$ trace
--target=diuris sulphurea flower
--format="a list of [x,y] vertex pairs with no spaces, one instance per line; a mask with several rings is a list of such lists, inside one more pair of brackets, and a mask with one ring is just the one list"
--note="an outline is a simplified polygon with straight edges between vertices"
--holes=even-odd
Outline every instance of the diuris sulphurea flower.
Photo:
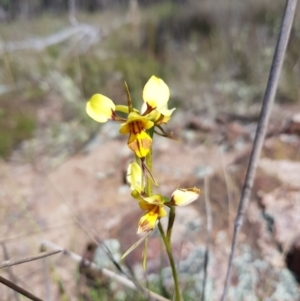
[[[121,122],[119,130],[120,134],[129,136],[127,143],[130,150],[135,153],[135,158],[129,165],[127,169],[126,179],[131,191],[131,196],[136,199],[139,206],[143,213],[138,222],[137,233],[143,236],[127,250],[122,257],[122,259],[143,242],[145,242],[144,249],[142,255],[143,259],[142,264],[146,270],[148,243],[148,238],[156,227],[160,233],[166,251],[168,255],[174,281],[175,291],[175,301],[181,301],[181,295],[178,278],[171,245],[171,239],[173,227],[175,220],[177,207],[185,206],[197,200],[201,192],[197,187],[189,188],[176,188],[169,198],[160,194],[153,193],[153,184],[159,186],[152,173],[153,165],[153,156],[152,145],[155,135],[159,135],[167,138],[174,139],[172,132],[168,133],[163,129],[162,125],[168,123],[175,109],[168,109],[168,103],[170,96],[170,90],[166,83],[161,79],[152,75],[145,85],[142,93],[143,103],[140,110],[134,108],[128,86],[125,82],[128,105],[117,105],[109,98],[101,94],[97,94],[93,95],[86,105],[86,111],[89,116],[97,122],[104,123],[110,120]],[[161,219],[166,217],[168,215],[168,223],[166,228],[161,224]],[[127,203],[129,207],[131,210],[131,204]],[[118,115],[119,111],[123,115]]]
[[[170,120],[172,114],[175,109],[169,110],[167,104],[170,94],[169,88],[162,79],[152,76],[145,85],[143,92],[143,96],[144,104],[140,113],[138,109],[132,108],[132,105],[129,92],[126,85],[128,100],[128,107],[120,105],[115,105],[111,99],[101,94],[94,94],[88,102],[87,101],[86,110],[87,114],[93,119],[98,122],[103,123],[107,122],[109,119],[123,122],[120,126],[120,133],[124,135],[129,134],[128,146],[138,157],[143,158],[148,154],[152,144],[152,139],[146,131],[161,124],[166,123]],[[121,117],[116,114],[117,111],[127,113],[127,119]]]

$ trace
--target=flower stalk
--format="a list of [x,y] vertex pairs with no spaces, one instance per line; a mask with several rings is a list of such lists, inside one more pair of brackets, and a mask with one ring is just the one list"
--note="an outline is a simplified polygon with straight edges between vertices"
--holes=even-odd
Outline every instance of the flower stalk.
[[[200,191],[197,187],[189,188],[177,188],[172,194],[170,198],[162,195],[153,193],[153,184],[159,186],[153,175],[153,160],[152,145],[155,134],[174,140],[173,134],[165,132],[161,125],[168,123],[175,108],[169,110],[167,105],[170,94],[169,88],[162,79],[152,76],[145,85],[143,92],[143,104],[141,110],[134,108],[127,83],[125,81],[125,86],[128,102],[128,106],[120,105],[115,105],[113,101],[107,97],[101,94],[95,94],[88,102],[86,106],[86,111],[89,116],[97,122],[104,123],[110,119],[114,121],[121,122],[119,132],[123,135],[129,134],[127,145],[134,154],[135,158],[128,166],[126,178],[131,190],[131,195],[138,203],[140,209],[146,211],[139,221],[137,233],[146,234],[131,247],[122,257],[123,258],[138,246],[141,242],[145,241],[143,256],[142,265],[146,270],[148,243],[148,238],[157,225],[166,250],[172,271],[175,289],[175,301],[181,301],[181,294],[178,275],[172,249],[171,240],[172,231],[175,220],[175,207],[179,207],[187,205],[196,200],[200,196]],[[168,213],[165,207],[169,207],[169,218],[166,233],[164,230],[160,220],[168,215]],[[127,114],[127,118],[121,117],[117,115],[118,111]],[[155,131],[158,127],[159,131]]]
[[178,275],[175,262],[174,259],[170,241],[166,235],[165,234],[164,230],[160,221],[158,223],[158,228],[165,246],[168,257],[170,264],[172,272],[173,280],[174,280],[175,294],[175,301],[181,301],[181,295],[179,283]]
[[[181,296],[179,283],[178,276],[172,250],[171,243],[171,237],[172,229],[175,218],[175,208],[172,206],[170,209],[168,226],[167,235],[165,234],[164,230],[160,221],[158,221],[158,228],[164,244],[166,249],[172,272],[173,280],[174,280],[175,294],[175,301],[181,301]],[[149,171],[152,173],[153,162],[152,161],[152,147],[146,157],[146,163]],[[146,193],[148,196],[152,196],[153,192],[153,185],[152,181],[148,180],[146,186]],[[145,250],[147,249],[146,244],[145,245],[144,254],[148,251]],[[145,264],[145,260],[143,260],[143,267]],[[153,135],[153,130],[152,133],[151,138]]]

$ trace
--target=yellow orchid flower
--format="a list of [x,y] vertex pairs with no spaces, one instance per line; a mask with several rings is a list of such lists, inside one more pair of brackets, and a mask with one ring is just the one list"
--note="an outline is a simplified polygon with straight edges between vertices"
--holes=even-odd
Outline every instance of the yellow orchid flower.
[[176,189],[172,194],[170,202],[166,203],[169,205],[176,206],[185,206],[197,200],[201,192],[201,190],[196,187],[192,187],[194,188],[185,188],[187,189],[180,188]]
[[114,119],[116,106],[115,105],[113,101],[109,98],[101,94],[96,94],[91,97],[91,98],[87,103],[86,107],[86,111],[89,116],[96,121],[101,123],[105,123],[108,119]]
[[141,167],[140,166],[137,162],[134,161],[130,163],[127,169],[126,179],[127,181],[130,185],[131,190],[135,190],[139,192],[140,194],[144,189],[144,188],[142,184],[142,176],[143,176]]
[[155,227],[159,219],[166,216],[167,215],[167,211],[163,208],[164,206],[164,200],[163,196],[159,195],[155,195],[148,197],[144,197],[136,190],[135,189],[132,193],[132,197],[138,200],[140,208],[147,211],[147,213],[143,215],[139,221],[138,225],[138,229],[137,233],[139,234],[140,233],[152,231]]
[[139,201],[139,205],[142,210],[147,210],[147,213],[140,218],[138,225],[138,229],[137,233],[139,234],[140,233],[152,231],[155,227],[159,219],[166,216],[167,215],[167,211],[163,208],[164,204],[164,200],[162,196],[160,195],[154,195],[150,197],[141,198]]
[[126,123],[121,124],[119,132],[124,135],[130,133],[128,141],[128,146],[137,156],[141,158],[146,156],[150,150],[152,143],[152,138],[143,130],[152,128],[155,124],[146,117],[142,116],[136,112],[130,112],[127,119]]
[[[111,99],[101,94],[96,94],[91,97],[86,106],[86,111],[89,116],[97,122],[104,123],[109,119],[123,122],[120,126],[119,132],[124,135],[129,133],[128,146],[138,157],[143,158],[149,153],[152,145],[152,139],[146,131],[157,125],[168,123],[175,108],[169,110],[167,104],[170,95],[170,91],[168,87],[162,79],[152,76],[145,85],[143,92],[144,106],[142,109],[143,114],[134,108],[133,108],[127,84],[125,83],[128,99],[128,106],[119,105],[115,105]],[[116,110],[129,115],[125,119],[116,115]]]

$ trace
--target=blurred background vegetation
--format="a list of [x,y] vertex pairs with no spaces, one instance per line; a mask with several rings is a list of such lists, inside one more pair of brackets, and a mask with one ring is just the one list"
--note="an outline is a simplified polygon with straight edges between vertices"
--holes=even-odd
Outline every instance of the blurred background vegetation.
[[[124,79],[129,84],[133,99],[138,101],[144,84],[152,74],[162,77],[170,86],[172,93],[171,104],[200,115],[214,117],[219,111],[245,115],[257,116],[269,69],[284,7],[283,1],[252,0],[242,1],[237,0],[215,1],[179,0],[175,1],[125,0],[108,1],[104,0],[52,0],[0,0],[0,71],[0,156],[7,159],[15,148],[25,149],[25,157],[35,156],[37,151],[74,153],[86,143],[97,129],[97,125],[85,117],[84,106],[86,101],[92,94],[101,92],[117,102],[125,102],[123,83]],[[300,66],[299,60],[300,38],[300,20],[298,11],[288,49],[276,101],[283,103],[294,103],[299,101]],[[49,39],[63,36],[61,40],[48,43]]]

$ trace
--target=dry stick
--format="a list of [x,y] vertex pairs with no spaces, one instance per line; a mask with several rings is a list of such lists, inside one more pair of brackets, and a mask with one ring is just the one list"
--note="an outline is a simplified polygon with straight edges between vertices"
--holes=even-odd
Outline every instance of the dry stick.
[[54,251],[48,251],[40,253],[40,254],[27,257],[23,258],[8,260],[4,261],[1,263],[0,264],[0,268],[4,268],[15,265],[21,264],[27,262],[33,261],[38,259],[53,255],[61,252],[63,250],[57,250],[57,249]]
[[205,197],[206,217],[206,247],[204,257],[204,268],[203,285],[203,289],[201,299],[203,301],[205,301],[205,293],[207,278],[207,270],[209,258],[210,245],[212,226],[212,221],[211,206],[209,198],[209,175],[206,175],[204,181],[205,181],[204,186],[205,184],[205,194],[204,199]]
[[[138,290],[136,286],[132,281],[125,278],[105,268],[101,268],[101,269],[93,262],[91,262],[72,252],[65,249],[63,249],[59,246],[50,241],[46,240],[44,240],[40,243],[46,247],[57,250],[58,249],[62,250],[64,255],[68,256],[75,261],[79,263],[83,261],[84,261],[84,263],[88,264],[90,268],[94,269],[99,270],[106,276],[117,281],[118,282],[127,287],[134,290]],[[159,301],[171,301],[145,288],[144,289],[149,295],[152,298]]]
[[297,0],[287,0],[283,19],[278,40],[275,51],[267,85],[263,101],[255,137],[251,154],[239,204],[237,215],[235,220],[233,237],[232,242],[225,283],[222,296],[221,301],[225,300],[226,295],[231,277],[233,259],[236,247],[238,234],[243,223],[243,218],[249,202],[249,197],[253,184],[254,178],[264,139],[271,111],[275,96],[281,69],[289,38],[294,16],[297,3]]
[[23,295],[31,300],[36,301],[43,301],[43,300],[37,297],[31,293],[21,287],[6,279],[1,276],[0,277],[0,283],[1,283],[12,289],[17,292]]

